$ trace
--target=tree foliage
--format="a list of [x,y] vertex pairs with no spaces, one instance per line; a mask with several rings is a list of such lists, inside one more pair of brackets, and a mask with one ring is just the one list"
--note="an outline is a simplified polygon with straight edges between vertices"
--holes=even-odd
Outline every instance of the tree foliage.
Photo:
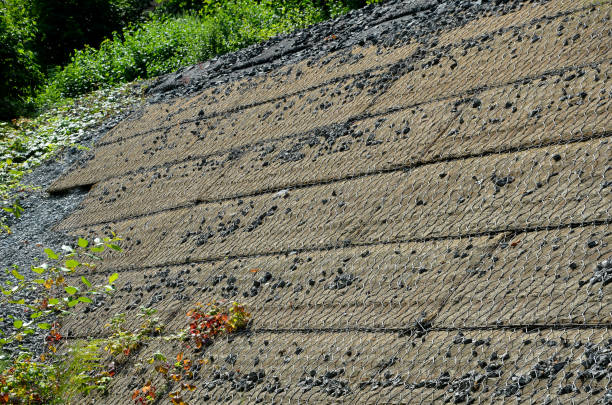
[[43,76],[34,51],[33,45],[37,32],[36,22],[28,10],[26,1],[20,0],[2,0],[0,11],[0,119],[5,120],[11,118],[16,114],[23,112],[24,101],[29,97],[33,96],[37,87],[41,83]]
[[69,61],[71,55],[76,49],[80,49],[87,45],[96,47],[114,31],[119,31],[122,27],[137,19],[147,2],[142,0],[32,0],[33,14],[37,17],[39,34],[36,46],[39,53],[39,60],[43,65],[48,66],[62,65]]
[[97,46],[114,31],[120,31],[122,27],[139,19],[149,2],[145,0],[0,0],[0,120],[8,120],[24,113],[44,81],[45,75],[53,72],[70,61],[70,57],[76,49],[81,49],[86,45]]
[[262,40],[312,24],[379,0],[154,0],[89,0],[0,0],[0,120],[7,120],[25,112],[25,106],[40,106],[97,89],[140,78],[153,77]]

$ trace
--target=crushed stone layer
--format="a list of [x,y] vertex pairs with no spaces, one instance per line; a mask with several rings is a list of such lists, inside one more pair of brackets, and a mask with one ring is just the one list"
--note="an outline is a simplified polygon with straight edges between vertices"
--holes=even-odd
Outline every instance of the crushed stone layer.
[[[330,22],[235,53],[161,78],[149,89],[151,102],[108,132],[91,152],[49,186],[51,194],[90,188],[81,205],[55,226],[57,231],[88,237],[115,232],[122,236],[124,252],[106,257],[103,265],[86,275],[94,285],[118,271],[117,293],[77,310],[61,327],[68,340],[108,336],[107,320],[122,311],[130,324],[137,324],[140,306],[154,308],[166,328],[118,368],[107,402],[130,403],[131,393],[149,378],[139,369],[157,350],[203,360],[192,380],[197,389],[184,395],[188,403],[443,403],[508,402],[608,404],[612,399],[612,229],[612,112],[612,38],[610,1],[553,0],[492,2],[394,1]],[[168,338],[187,327],[186,311],[196,304],[220,299],[244,303],[253,316],[247,330],[221,338],[201,351]]]
[[[605,364],[610,358],[610,329],[583,329],[577,330],[514,331],[510,330],[432,331],[426,333],[376,332],[348,330],[266,331],[237,335],[228,340],[220,340],[204,353],[185,352],[208,361],[196,370],[200,384],[194,391],[185,393],[184,398],[189,403],[207,402],[218,403],[283,403],[291,402],[310,403],[469,403],[485,396],[492,402],[514,402],[522,400],[544,403],[550,398],[579,403],[594,403],[593,398],[605,398],[609,381],[601,377],[607,373]],[[117,391],[113,393],[113,400],[129,397],[132,391],[142,383],[142,377],[126,369],[117,376]],[[183,347],[162,340],[152,343],[137,355],[137,362],[143,363],[158,350],[177,352],[184,351]]]

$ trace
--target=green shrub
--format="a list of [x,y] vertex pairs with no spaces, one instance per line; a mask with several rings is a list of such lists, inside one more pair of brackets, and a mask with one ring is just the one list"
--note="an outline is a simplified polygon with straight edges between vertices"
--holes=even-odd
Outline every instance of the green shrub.
[[[152,6],[149,0],[3,0],[0,4],[0,79],[4,83],[0,92],[0,120],[6,120],[26,111],[24,107],[44,107],[56,104],[64,99],[140,78],[154,77],[226,52],[230,52],[282,33],[286,33],[380,0],[156,0],[159,7],[145,18],[145,11]],[[41,71],[49,76],[43,89],[39,90],[43,78]],[[58,66],[68,61],[64,67]]]
[[[325,19],[345,13],[350,10],[362,7],[368,4],[381,2],[383,0],[266,0],[257,2],[278,9],[282,9],[305,10],[313,8],[317,9],[321,16]],[[201,11],[205,14],[212,14],[215,10],[223,7],[226,2],[225,0],[156,0],[158,5],[155,11],[158,14],[173,15],[177,15],[194,11]]]
[[100,88],[135,79],[153,77],[173,71],[183,66],[196,63],[217,55],[236,50],[279,34],[320,21],[322,17],[320,11],[313,6],[298,8],[288,8],[275,6],[269,1],[260,3],[254,0],[234,0],[225,2],[213,9],[207,9],[199,14],[192,13],[177,17],[153,17],[150,21],[129,27],[121,35],[114,33],[112,39],[104,40],[98,49],[87,47],[75,52],[70,63],[62,70],[56,74],[41,96],[41,101],[59,97],[71,97]]
[[108,0],[110,4],[112,13],[114,18],[119,21],[122,27],[141,20],[145,18],[144,12],[151,4],[150,0]]
[[[83,274],[78,285],[70,285],[65,276],[96,267],[92,260],[101,260],[97,255],[108,249],[122,251],[116,243],[121,239],[113,235],[113,237],[96,238],[92,243],[80,237],[75,247],[64,245],[61,252],[55,252],[49,248],[43,249],[50,262],[30,267],[38,278],[33,280],[19,273],[17,266],[5,271],[13,277],[0,285],[0,305],[10,309],[8,317],[12,322],[4,325],[0,332],[0,350],[6,345],[18,343],[27,335],[33,334],[36,328],[48,331],[46,338],[49,350],[41,355],[39,362],[30,353],[24,352],[7,356],[1,351],[0,364],[0,404],[55,404],[72,403],[73,397],[85,395],[94,390],[104,391],[113,373],[108,372],[102,364],[99,351],[101,340],[90,339],[73,341],[64,354],[57,353],[55,343],[63,339],[59,329],[59,320],[78,304],[87,305],[103,292],[110,293],[114,291],[113,284],[119,276],[115,273],[109,277],[107,285],[94,286]],[[20,299],[22,291],[37,292],[34,296]],[[24,315],[15,317],[12,313]]]
[[[211,0],[155,0],[157,4],[156,8],[155,13],[159,15],[177,15],[194,11],[198,11],[205,7],[207,3],[211,3]],[[214,0],[218,3],[220,0]]]

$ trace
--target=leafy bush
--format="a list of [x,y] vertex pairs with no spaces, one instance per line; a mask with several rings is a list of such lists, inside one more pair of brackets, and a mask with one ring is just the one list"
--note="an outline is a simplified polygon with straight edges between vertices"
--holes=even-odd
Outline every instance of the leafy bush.
[[[217,301],[213,303],[209,303],[205,306],[199,303],[187,312],[189,323],[188,329],[175,335],[164,337],[164,340],[189,340],[193,342],[197,350],[213,344],[215,338],[226,334],[234,333],[247,327],[251,315],[244,306],[236,302]],[[131,399],[138,405],[149,405],[157,402],[160,393],[167,392],[172,404],[183,405],[188,405],[183,398],[183,393],[195,390],[196,386],[191,382],[201,366],[209,362],[205,359],[199,359],[195,365],[192,360],[185,357],[183,352],[177,353],[175,362],[169,361],[166,355],[161,352],[156,352],[147,362],[153,365],[153,370],[161,376],[163,385],[157,387],[150,378],[141,388],[134,390]]]
[[251,315],[243,305],[233,302],[228,306],[221,302],[207,304],[206,310],[200,303],[186,313],[189,319],[189,329],[188,334],[193,338],[196,348],[200,348],[212,344],[214,338],[219,335],[233,332],[245,328],[249,321]]
[[71,97],[96,89],[139,78],[153,77],[170,72],[182,67],[265,40],[273,36],[315,23],[323,19],[323,13],[309,1],[301,1],[299,5],[287,6],[278,1],[232,0],[223,2],[206,2],[198,14],[193,12],[177,17],[155,16],[149,21],[129,27],[120,34],[114,33],[112,39],[104,40],[98,49],[87,47],[74,53],[69,64],[56,74],[41,97],[45,99],[54,94],[63,97]]
[[[336,16],[352,9],[360,8],[368,4],[381,2],[383,0],[279,0],[263,0],[265,1],[258,1],[278,10],[283,9],[302,10],[313,9],[317,9],[321,15],[323,19]],[[215,10],[224,6],[225,0],[156,0],[158,6],[155,11],[157,14],[176,15],[193,11],[200,11],[205,15],[214,13]]]
[[0,374],[0,403],[49,403],[54,397],[54,388],[57,375],[53,366],[45,363],[34,361],[29,354],[25,353],[18,357],[15,361]]
[[35,361],[30,353],[22,353],[11,361],[5,362],[6,366],[0,369],[0,404],[58,404],[73,403],[74,398],[88,395],[91,391],[105,392],[112,376],[106,369],[102,361],[99,350],[99,340],[76,340],[68,346],[65,354],[56,356],[51,362],[51,356],[42,356],[43,360]]
[[142,90],[130,84],[102,90],[74,99],[52,98],[61,103],[32,119],[23,118],[15,121],[11,124],[0,122],[0,234],[4,232],[10,233],[9,223],[14,217],[18,218],[22,212],[19,202],[20,195],[34,188],[21,183],[22,177],[62,148],[74,146],[80,149],[87,149],[84,145],[75,145],[84,133],[97,127],[110,116],[115,116],[124,112],[142,100]]
[[151,6],[151,0],[108,0],[110,4],[113,16],[119,21],[122,27],[134,22],[142,20],[145,18],[144,11]]
[[[64,245],[59,253],[48,248],[44,249],[50,263],[30,267],[39,279],[31,280],[20,273],[16,267],[7,271],[14,277],[0,289],[0,304],[25,308],[23,319],[12,316],[10,326],[0,318],[1,330],[0,349],[6,344],[21,340],[24,334],[32,334],[36,327],[49,331],[47,338],[49,350],[37,360],[28,352],[8,357],[0,351],[0,404],[50,404],[79,403],[92,392],[106,393],[116,372],[116,365],[126,365],[129,356],[140,349],[154,336],[161,336],[164,327],[155,316],[156,309],[141,307],[136,325],[126,322],[126,314],[118,314],[112,317],[107,325],[113,332],[106,338],[75,340],[65,344],[61,352],[56,349],[55,342],[62,340],[58,322],[48,323],[48,315],[63,315],[79,303],[90,304],[98,294],[114,291],[114,283],[119,277],[116,272],[110,276],[107,283],[96,287],[83,275],[77,285],[68,285],[65,275],[74,275],[78,269],[95,267],[92,260],[100,259],[96,256],[107,249],[121,251],[117,243],[121,238],[113,237],[97,238],[92,243],[80,237],[74,248]],[[176,355],[176,361],[170,361],[164,353],[156,352],[147,362],[153,366],[146,384],[132,392],[131,399],[141,405],[156,403],[162,395],[167,395],[171,403],[187,405],[182,394],[196,389],[193,381],[202,366],[209,362],[204,359],[196,360],[197,364],[181,352]],[[222,300],[204,305],[198,304],[187,312],[189,326],[173,335],[162,336],[162,340],[193,342],[196,349],[211,345],[217,337],[236,332],[248,326],[251,315],[242,304]],[[35,299],[21,298],[20,291],[38,291]],[[143,364],[136,363],[137,374],[144,372]],[[158,382],[159,388],[151,382],[153,378]]]
[[[12,312],[19,312],[24,314],[24,318],[19,318],[12,315],[7,316],[12,320],[12,328],[5,330],[0,329],[0,348],[6,344],[22,340],[24,335],[33,334],[36,327],[43,330],[50,330],[51,340],[58,340],[62,337],[56,332],[56,323],[48,323],[48,316],[67,314],[70,309],[81,303],[92,303],[96,296],[104,292],[109,293],[114,291],[113,284],[118,277],[117,273],[110,276],[107,285],[95,286],[84,276],[79,277],[82,285],[69,285],[65,277],[73,274],[82,269],[96,267],[92,261],[101,260],[97,255],[107,249],[121,251],[120,247],[116,244],[121,238],[113,237],[96,238],[92,244],[85,239],[79,238],[76,247],[62,246],[62,252],[56,252],[49,248],[43,249],[50,262],[34,266],[30,269],[38,278],[33,279],[20,273],[17,266],[6,270],[12,278],[4,282],[0,289],[0,304],[7,307],[15,307],[21,309]],[[22,297],[22,292],[26,292],[26,297]],[[0,323],[6,320],[0,318]]]
[[[0,6],[0,120],[7,120],[41,107],[97,89],[140,78],[154,77],[226,52],[233,51],[278,34],[288,32],[381,0],[158,0],[155,13],[145,13],[152,8],[150,0],[2,0]],[[45,73],[48,77],[45,86],[40,90]]]
[[0,348],[22,340],[25,335],[34,334],[34,328],[48,331],[46,339],[50,352],[42,355],[40,361],[36,361],[30,353],[21,353],[8,359],[4,356],[0,368],[0,404],[48,404],[71,403],[75,396],[87,395],[92,390],[104,391],[112,375],[104,368],[99,354],[100,340],[74,341],[64,355],[57,355],[54,343],[62,339],[57,321],[48,318],[63,315],[79,303],[90,304],[98,294],[114,291],[113,284],[118,277],[116,273],[110,276],[107,285],[94,286],[85,276],[81,276],[79,286],[67,284],[65,276],[73,274],[79,269],[96,267],[91,260],[99,260],[97,255],[107,249],[122,250],[116,243],[120,239],[116,237],[105,237],[92,243],[80,237],[75,248],[64,245],[60,254],[48,248],[44,249],[50,263],[30,267],[39,279],[32,279],[21,274],[16,266],[7,271],[14,278],[5,282],[0,290],[0,303],[3,307],[21,309],[9,312],[24,313],[23,317],[9,316],[10,322],[0,318],[0,324],[4,325],[0,332]]
[[[178,353],[175,362],[168,361],[165,355],[160,352],[156,352],[148,362],[153,365],[154,370],[164,378],[165,384],[162,388],[163,391],[167,391],[172,404],[183,405],[189,405],[182,399],[182,393],[195,390],[196,386],[186,381],[193,379],[194,375],[192,368],[194,366],[193,361],[185,357],[183,352]],[[149,379],[143,387],[134,391],[132,395],[132,399],[136,404],[147,405],[155,402],[157,388]],[[175,385],[175,383],[179,383],[175,390],[170,391],[169,388]],[[200,364],[205,363],[200,359]]]
[[75,397],[82,396],[87,396],[91,391],[105,392],[107,389],[113,375],[104,364],[100,352],[101,340],[89,339],[87,340],[77,340],[70,344],[64,356],[58,356],[58,361],[54,364],[57,375],[57,391],[55,400],[64,403],[75,403],[72,401]]
[[153,336],[161,334],[163,327],[158,318],[151,317],[157,310],[144,307],[141,307],[141,313],[137,315],[142,319],[142,323],[135,329],[130,328],[125,323],[126,319],[123,313],[114,315],[109,322],[105,326],[112,329],[112,334],[107,340],[104,349],[112,355],[116,357],[123,355],[122,359],[125,360],[129,355],[142,347],[146,340]]
[[220,0],[155,0],[157,4],[155,11],[156,14],[161,15],[178,15],[189,12],[194,11],[199,11],[207,5],[214,3],[220,3]]
[[44,81],[45,73],[51,73],[59,69],[55,66],[65,64],[76,48],[81,48],[87,44],[98,46],[102,40],[123,27],[142,18],[144,9],[150,4],[148,0],[69,0],[65,1],[47,0],[1,0],[0,5],[0,120],[7,121],[20,115],[33,112],[35,106],[33,100]]

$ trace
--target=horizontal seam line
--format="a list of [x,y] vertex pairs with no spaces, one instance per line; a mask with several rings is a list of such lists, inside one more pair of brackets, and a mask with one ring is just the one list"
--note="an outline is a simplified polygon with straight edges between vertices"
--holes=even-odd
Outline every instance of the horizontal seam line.
[[[296,333],[346,333],[350,332],[373,333],[400,333],[413,332],[428,333],[432,332],[493,331],[524,331],[526,333],[539,330],[571,330],[608,329],[612,328],[612,323],[599,323],[587,324],[570,323],[566,324],[522,324],[469,326],[442,326],[426,328],[414,327],[396,328],[358,327],[330,328],[262,328],[250,329],[234,332],[230,336],[248,335],[256,333]],[[111,335],[99,335],[94,337],[88,336],[67,335],[62,338],[72,339],[95,338],[106,338]],[[161,339],[166,338],[171,335],[162,335],[149,337],[155,339]]]
[[[299,45],[286,51],[283,51],[279,54],[264,58],[254,63],[252,62],[246,62],[236,66],[232,66],[229,70],[229,73],[237,72],[246,69],[264,65],[281,57],[292,55],[310,47],[306,45]],[[435,4],[418,7],[411,10],[405,10],[376,22],[374,25],[370,26],[370,28],[374,28],[382,24],[402,18],[408,15],[415,14],[435,7]],[[353,45],[340,47],[338,50],[343,51],[347,50],[353,47]],[[412,38],[418,39],[426,36],[426,34],[418,35]],[[198,90],[198,92],[215,86],[204,87]],[[168,115],[173,117],[177,113],[172,113]],[[385,67],[389,65],[380,65],[380,67]],[[271,103],[276,99],[270,99]],[[307,60],[306,58],[297,61]],[[280,66],[281,69],[287,66]],[[318,42],[314,46],[320,45]]]
[[[299,45],[281,53],[265,58],[254,63],[252,62],[246,62],[236,66],[232,66],[229,71],[231,73],[263,65],[275,60],[280,57],[282,57],[295,54],[310,47],[306,45]],[[436,7],[434,4],[416,7],[411,10],[405,10],[393,15],[378,21],[369,28],[374,28],[385,23],[400,19],[406,16],[424,11]],[[353,45],[340,47],[338,50],[343,51],[347,50],[353,47]],[[418,35],[411,37],[417,39],[427,36],[426,34]],[[200,91],[213,87],[214,86],[208,86],[197,90]],[[279,99],[270,99],[270,103]],[[386,67],[390,65],[378,65],[381,67]],[[171,117],[177,114],[175,113],[170,114]],[[320,43],[315,43],[314,46],[320,45]],[[302,61],[309,58],[305,58],[297,61]],[[280,68],[287,67],[285,66],[281,66]]]
[[147,217],[162,213],[181,210],[206,204],[211,204],[220,203],[237,199],[262,196],[274,193],[284,189],[297,190],[323,185],[355,180],[362,178],[393,173],[410,170],[442,163],[448,163],[477,158],[521,152],[555,146],[570,145],[575,143],[586,142],[606,138],[612,136],[612,131],[596,132],[589,136],[585,136],[562,141],[551,141],[534,145],[516,147],[499,150],[490,150],[472,154],[436,159],[371,171],[367,171],[360,173],[347,176],[318,181],[289,184],[268,189],[263,189],[248,193],[214,199],[195,199],[179,205],[145,213],[104,221],[90,223],[68,228],[56,228],[65,231],[72,231],[86,227],[116,223]]
[[435,241],[453,240],[496,235],[509,232],[519,234],[564,229],[568,228],[573,229],[583,227],[589,227],[607,225],[612,224],[612,218],[596,220],[553,225],[544,225],[516,228],[510,228],[494,230],[489,230],[464,234],[426,237],[427,238],[411,238],[373,242],[358,242],[346,244],[315,246],[307,248],[300,248],[275,251],[254,253],[241,255],[234,255],[212,256],[207,258],[195,260],[190,260],[179,262],[168,262],[160,264],[136,267],[127,267],[122,269],[112,268],[105,269],[88,273],[92,275],[105,274],[115,271],[122,274],[129,272],[184,265],[209,263],[214,262],[281,255],[289,254],[294,252],[299,253],[336,250],[360,247],[380,246],[398,244],[419,243]]

